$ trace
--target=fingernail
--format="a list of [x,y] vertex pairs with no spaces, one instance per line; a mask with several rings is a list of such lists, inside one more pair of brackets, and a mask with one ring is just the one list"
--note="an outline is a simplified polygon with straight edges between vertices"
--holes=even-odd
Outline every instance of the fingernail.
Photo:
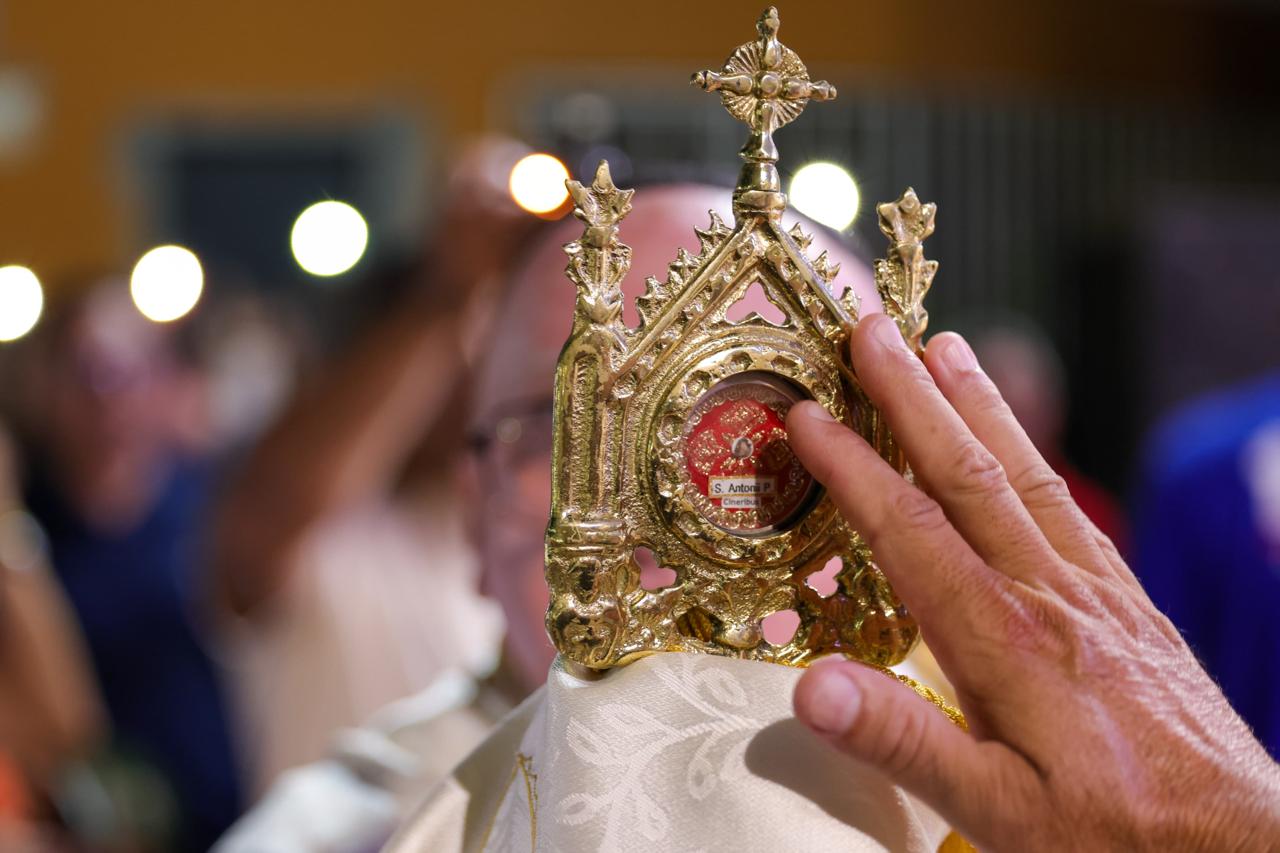
[[978,369],[978,362],[971,348],[961,337],[957,336],[947,341],[943,353],[943,360],[952,371],[959,373],[968,373]]
[[835,422],[834,417],[819,403],[812,401],[803,401],[797,405],[803,415],[813,420],[824,423],[831,423]]
[[871,331],[874,338],[881,344],[887,348],[897,350],[905,349],[905,342],[896,323],[886,315],[879,317],[873,315],[867,319],[871,322]]
[[829,666],[821,669],[815,669],[809,677],[818,679],[818,683],[811,691],[810,700],[807,705],[806,723],[820,733],[830,735],[842,734],[850,729],[858,712],[861,696],[860,688],[837,666]]

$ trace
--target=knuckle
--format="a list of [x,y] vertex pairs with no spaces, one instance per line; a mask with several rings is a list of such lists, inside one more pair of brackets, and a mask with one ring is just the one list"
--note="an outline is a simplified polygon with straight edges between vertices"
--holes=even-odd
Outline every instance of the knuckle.
[[887,517],[880,526],[881,530],[893,529],[908,530],[918,533],[928,533],[945,529],[949,523],[940,505],[921,490],[913,486],[908,486],[899,490],[889,499]]
[[1122,559],[1120,552],[1111,537],[1103,533],[1093,521],[1086,519],[1087,528],[1095,543],[1105,556],[1108,558]]
[[873,762],[884,771],[894,777],[923,770],[922,763],[928,760],[929,755],[925,748],[926,738],[926,723],[918,709],[910,708],[884,709],[885,713],[880,716],[880,723],[872,734],[874,739],[871,748]]
[[[1018,766],[1005,761],[992,762],[992,771],[984,775],[969,796],[975,814],[988,813],[999,823],[1003,837],[1024,839],[1023,849],[1040,849],[1034,845],[1026,846],[1029,840],[1045,837],[1046,826],[1051,820],[1045,809],[1046,796],[1033,771],[1026,770],[1019,772]],[[1064,831],[1057,838],[1070,838],[1071,834]]]
[[943,482],[949,491],[960,494],[988,494],[1007,486],[1007,478],[1003,467],[995,456],[976,440],[970,440],[963,443],[947,466]]
[[1021,470],[1011,481],[1011,485],[1021,498],[1024,504],[1033,507],[1054,507],[1070,504],[1073,500],[1066,482],[1051,466],[1041,460]]
[[1103,557],[1111,566],[1125,565],[1124,560],[1117,547],[1111,538],[1099,530],[1094,524],[1090,521],[1090,534]]
[[1115,626],[1115,633],[1151,648],[1172,644],[1176,647],[1184,645],[1181,634],[1175,625],[1144,595],[1135,595],[1123,580],[1113,580],[1110,585],[1114,590],[1109,615]]
[[1112,625],[1112,633],[1120,638],[1126,638],[1142,643],[1157,637],[1164,638],[1159,623],[1136,602],[1131,597],[1120,594],[1111,596],[1112,601],[1109,603],[1108,618]]
[[1151,602],[1147,601],[1138,605],[1142,618],[1152,631],[1158,634],[1163,642],[1176,648],[1186,648],[1186,641],[1182,634],[1175,624]]
[[1101,554],[1103,562],[1109,567],[1112,573],[1130,593],[1143,590],[1140,583],[1112,540],[1091,524],[1091,532],[1093,540]]
[[1020,649],[1037,650],[1041,647],[1042,627],[1029,606],[1025,601],[1015,598],[1000,614],[998,625],[1003,643],[1013,648]]
[[1055,589],[1067,605],[1092,616],[1101,617],[1111,612],[1117,603],[1107,583],[1093,575],[1068,569],[1064,577],[1055,582]]
[[1040,656],[1059,658],[1072,656],[1074,642],[1081,634],[1074,629],[1067,606],[1057,597],[1034,593],[1012,596],[1008,606],[1004,608],[1000,620],[1000,629],[1005,643],[1012,648]]

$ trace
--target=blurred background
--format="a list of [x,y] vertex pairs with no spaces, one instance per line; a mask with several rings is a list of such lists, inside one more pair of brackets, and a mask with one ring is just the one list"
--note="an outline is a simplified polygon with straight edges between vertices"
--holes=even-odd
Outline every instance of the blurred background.
[[[330,565],[402,537],[404,554],[449,552],[457,590],[473,588],[473,552],[453,497],[473,402],[465,378],[487,347],[457,329],[486,330],[515,258],[567,211],[564,176],[586,180],[605,157],[619,186],[691,181],[732,187],[745,131],[687,79],[752,37],[758,3],[448,4],[382,0],[66,3],[0,0],[0,435],[0,560],[7,572],[0,641],[14,721],[0,720],[0,817],[30,849],[202,849],[286,767],[324,754],[325,732],[431,683],[444,663],[322,699],[335,657],[355,672],[430,641],[443,662],[464,654],[422,637],[422,613],[372,617],[382,634],[345,622],[349,577]],[[1272,0],[988,0],[850,4],[807,1],[782,6],[781,39],[840,94],[777,134],[791,207],[836,231],[864,259],[884,251],[873,207],[911,186],[940,209],[926,253],[942,265],[928,302],[932,330],[965,330],[1026,425],[1097,522],[1125,552],[1275,753],[1280,742],[1279,635],[1266,626],[1266,602],[1280,603],[1280,278],[1273,255],[1280,242],[1280,9]],[[407,555],[401,578],[375,595],[401,605],[452,587]],[[406,482],[431,484],[394,517],[360,515],[372,495],[402,494]],[[282,710],[281,690],[301,706],[329,705],[311,724]],[[198,809],[194,792],[219,792]]]
[[[77,8],[7,0],[0,12],[0,259],[33,269],[53,296],[68,274],[129,267],[151,246],[175,242],[196,252],[213,288],[227,282],[285,296],[310,310],[415,255],[439,207],[449,158],[469,136],[497,130],[559,155],[576,176],[604,152],[620,181],[655,165],[732,178],[741,129],[685,80],[724,51],[713,32],[736,44],[733,22],[756,15],[753,4],[649,6],[556,4],[540,9],[373,0],[359,9],[337,2],[222,3],[215,12],[147,1]],[[1224,265],[1275,222],[1277,42],[1280,20],[1267,0],[1143,0],[1115,3],[924,3],[909,10],[889,4],[803,4],[787,13],[782,38],[842,94],[779,135],[787,172],[818,159],[848,168],[865,200],[851,228],[879,250],[872,202],[890,199],[908,184],[941,204],[940,228],[929,249],[945,270],[930,304],[939,327],[959,313],[1013,308],[1042,323],[1062,350],[1082,403],[1070,433],[1083,462],[1118,487],[1136,432],[1153,413],[1190,394],[1253,369],[1246,348],[1276,320],[1275,287],[1210,300],[1184,262],[1208,254]],[[294,220],[310,203],[332,198],[353,204],[370,225],[368,250],[339,280],[316,279],[295,264],[288,238]],[[1254,274],[1220,276],[1219,287],[1253,287]]]

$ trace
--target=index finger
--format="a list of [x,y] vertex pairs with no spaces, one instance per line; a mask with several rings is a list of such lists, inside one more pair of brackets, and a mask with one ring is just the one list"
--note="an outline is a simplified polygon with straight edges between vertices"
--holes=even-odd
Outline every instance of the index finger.
[[1001,461],[978,439],[938,388],[920,358],[906,346],[895,322],[885,315],[868,315],[855,327],[850,342],[854,366],[863,389],[885,417],[917,477],[932,496],[936,498],[961,535],[993,569],[1033,585],[1062,561],[1010,485]]
[[980,367],[969,345],[956,333],[946,332],[932,337],[925,351],[924,361],[939,389],[979,440],[988,448],[1006,469],[1010,485],[1055,550],[1080,569],[1098,574],[1110,573],[1126,584],[1135,585],[1137,581],[1122,561],[1112,561],[1101,543],[1102,535],[1081,510],[1071,494],[1065,481],[1047,462],[1017,420],[995,384]]
[[880,567],[910,610],[932,631],[953,639],[966,634],[997,606],[999,586],[1008,581],[985,564],[949,521],[939,505],[885,462],[863,438],[836,420],[817,402],[807,401],[796,404],[787,416],[788,441],[800,461],[827,490],[840,513],[866,541]]

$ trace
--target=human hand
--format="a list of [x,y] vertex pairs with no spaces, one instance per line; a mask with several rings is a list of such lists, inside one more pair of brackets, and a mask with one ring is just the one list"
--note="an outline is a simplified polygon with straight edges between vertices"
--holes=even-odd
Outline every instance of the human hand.
[[970,729],[966,734],[908,688],[874,670],[848,661],[818,664],[800,679],[794,699],[797,716],[841,750],[876,767],[929,804],[983,851],[1056,849],[1273,850],[1280,848],[1280,770],[1198,663],[1173,625],[1157,610],[1109,541],[1082,515],[1062,481],[1035,450],[963,340],[952,333],[933,337],[922,360],[906,347],[892,319],[870,314],[855,329],[851,342],[853,363],[864,389],[892,426],[921,488],[909,484],[860,438],[811,401],[794,407],[787,421],[791,447],[873,549],[879,565],[921,624],[923,636],[955,688]]
[[[508,184],[510,171],[522,157],[531,152],[522,142],[502,136],[486,136],[468,141],[450,161],[444,183],[442,202],[429,242],[432,260],[431,287],[438,303],[460,307],[496,298],[499,287],[509,276],[511,264],[526,244],[528,236],[536,231],[542,220],[519,207],[512,199]],[[487,290],[491,293],[477,295],[477,290]]]

